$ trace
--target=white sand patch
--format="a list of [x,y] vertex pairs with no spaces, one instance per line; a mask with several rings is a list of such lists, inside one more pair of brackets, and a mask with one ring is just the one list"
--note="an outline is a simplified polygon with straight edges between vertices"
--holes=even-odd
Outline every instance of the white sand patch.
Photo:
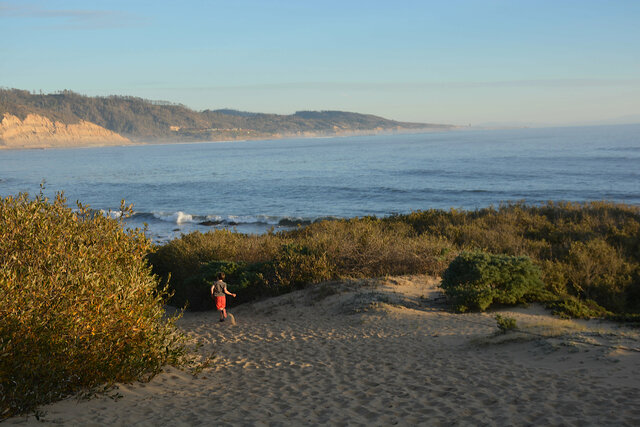
[[[319,425],[636,425],[640,417],[640,352],[628,349],[640,348],[639,332],[608,323],[567,321],[554,318],[539,306],[499,310],[500,315],[515,318],[521,331],[498,335],[494,313],[452,314],[445,309],[436,280],[425,275],[371,280],[333,282],[232,309],[238,318],[237,326],[218,322],[218,312],[187,313],[179,324],[196,342],[200,342],[202,355],[215,354],[214,362],[196,376],[170,367],[147,384],[118,385],[119,400],[103,396],[85,402],[70,399],[41,408],[45,422],[66,425]],[[34,417],[9,419],[6,425],[25,424],[41,425]]]

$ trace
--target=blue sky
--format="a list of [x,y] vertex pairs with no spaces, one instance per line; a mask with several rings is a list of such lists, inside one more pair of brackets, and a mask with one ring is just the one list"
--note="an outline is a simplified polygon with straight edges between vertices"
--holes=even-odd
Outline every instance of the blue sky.
[[192,0],[172,1],[0,0],[0,86],[48,92],[67,89],[89,95],[123,94],[182,103],[197,110],[224,108],[287,114],[300,110],[344,110],[375,114],[399,120],[461,124],[574,124],[640,122],[640,1],[543,0],[377,1],[344,0],[218,1]]

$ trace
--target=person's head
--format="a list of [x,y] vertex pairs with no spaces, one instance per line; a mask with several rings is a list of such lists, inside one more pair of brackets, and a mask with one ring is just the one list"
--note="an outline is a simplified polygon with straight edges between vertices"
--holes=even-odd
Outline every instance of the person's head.
[[218,272],[217,276],[217,280],[224,280],[225,278],[226,277],[224,272]]

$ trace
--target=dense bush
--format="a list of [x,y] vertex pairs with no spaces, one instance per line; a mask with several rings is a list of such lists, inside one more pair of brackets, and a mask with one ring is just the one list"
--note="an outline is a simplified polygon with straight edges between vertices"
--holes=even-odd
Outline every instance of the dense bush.
[[450,299],[455,310],[463,312],[469,310],[485,310],[492,304],[514,304],[526,301],[526,297],[536,295],[543,291],[544,285],[540,278],[540,271],[531,261],[528,257],[518,257],[503,255],[494,255],[483,252],[462,252],[452,262],[443,274],[442,285],[446,296]]
[[554,314],[567,318],[582,318],[584,319],[605,317],[613,314],[592,300],[588,299],[580,299],[569,295],[558,300],[552,300],[547,303],[547,307],[551,309]]
[[[260,272],[262,276],[252,282],[245,279],[246,288],[241,292],[254,296],[280,292],[306,281],[318,281],[324,278],[361,277],[424,273],[440,276],[460,251],[481,251],[512,256],[527,256],[541,270],[546,292],[538,297],[546,302],[554,301],[556,310],[576,311],[574,305],[591,299],[580,313],[614,313],[628,315],[640,312],[640,209],[632,206],[602,202],[578,203],[549,203],[538,206],[530,206],[519,203],[471,211],[451,210],[430,210],[382,218],[371,217],[319,222],[290,232],[270,233],[259,236],[220,231],[190,234],[160,247],[150,256],[155,272],[166,278],[171,273],[171,286],[176,290],[191,276],[198,274],[203,265],[215,261],[231,261]],[[601,309],[585,309],[594,304]]]
[[175,318],[164,319],[163,294],[157,290],[158,284],[144,258],[151,245],[141,231],[124,231],[120,223],[79,205],[77,210],[69,209],[61,194],[52,202],[40,195],[33,200],[24,194],[0,200],[0,418],[23,412],[81,389],[115,381],[130,381],[157,373],[164,364],[176,362],[182,353],[181,341],[173,325]]
[[284,234],[317,252],[325,252],[332,267],[333,277],[367,277],[419,273],[441,274],[454,256],[453,247],[450,243],[443,239],[425,234],[419,235],[407,224],[388,221],[371,217],[337,221],[327,221],[313,224],[299,231]]
[[518,329],[516,319],[508,317],[502,316],[498,313],[495,317],[496,323],[500,333],[506,333]]
[[[556,310],[563,310],[564,306],[569,314],[576,310],[569,309],[582,301],[591,300],[581,312],[601,313],[610,311],[620,314],[640,313],[640,207],[604,202],[573,203],[569,202],[550,202],[539,206],[529,206],[521,203],[509,204],[473,211],[463,211],[452,209],[448,211],[430,210],[392,217],[387,220],[409,224],[418,233],[441,237],[461,250],[480,250],[517,256],[527,256],[541,268],[543,280],[548,291],[556,296]],[[594,304],[598,305],[601,309],[586,309]]]
[[[264,262],[224,261],[217,261],[203,262],[187,276],[183,272],[177,277],[168,275],[173,293],[170,303],[178,307],[184,307],[191,311],[209,310],[214,308],[214,304],[209,291],[219,272],[224,272],[230,291],[239,295],[230,304],[245,302],[261,297],[277,295],[308,283],[315,283],[330,277],[330,267],[327,260],[326,254],[315,252],[306,247],[294,244],[283,244],[274,254],[272,260]],[[152,254],[151,259],[156,259]]]
[[212,286],[216,280],[218,272],[224,272],[226,276],[225,280],[231,293],[236,293],[238,297],[227,301],[228,306],[250,301],[259,297],[278,294],[277,290],[269,286],[268,276],[272,274],[273,268],[271,263],[252,263],[225,261],[214,261],[202,264],[198,271],[181,281],[172,281],[174,293],[171,300],[172,304],[178,307],[185,307],[191,311],[199,311],[216,309],[210,291]]
[[174,289],[190,277],[199,273],[202,266],[213,261],[227,261],[251,263],[258,263],[272,260],[283,243],[291,243],[280,236],[271,234],[259,235],[245,235],[224,230],[216,230],[208,233],[194,232],[171,241],[149,254],[149,259],[153,266],[154,272],[165,279],[171,276],[171,284]]
[[244,235],[223,230],[218,230],[204,234],[196,232],[170,242],[158,248],[149,258],[154,267],[154,272],[169,281],[169,285],[175,293],[171,303],[182,308],[188,300],[188,309],[195,310],[207,309],[212,307],[204,290],[215,277],[217,271],[225,271],[230,289],[238,295],[237,301],[285,292],[305,284],[339,277],[366,277],[393,274],[428,273],[437,275],[441,274],[455,254],[451,245],[442,239],[424,235],[418,235],[407,225],[387,223],[383,220],[372,218],[320,222],[301,229],[283,233],[269,233],[262,235]]

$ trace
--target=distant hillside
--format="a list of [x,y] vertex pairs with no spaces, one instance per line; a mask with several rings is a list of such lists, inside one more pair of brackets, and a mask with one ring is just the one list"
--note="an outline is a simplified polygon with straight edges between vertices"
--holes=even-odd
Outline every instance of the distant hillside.
[[[408,131],[422,129],[448,129],[452,126],[432,124],[400,122],[370,115],[337,111],[301,111],[291,115],[282,115],[242,112],[228,109],[197,112],[183,105],[148,100],[126,96],[89,97],[65,90],[54,94],[36,94],[16,89],[0,89],[0,120],[11,115],[11,134],[17,142],[21,139],[20,121],[25,121],[30,114],[29,122],[50,120],[56,128],[88,122],[134,142],[216,140],[251,139],[288,136],[337,135],[353,133],[370,133],[388,131]],[[22,133],[33,134],[34,130],[30,128]],[[55,129],[48,132],[55,133]]]

